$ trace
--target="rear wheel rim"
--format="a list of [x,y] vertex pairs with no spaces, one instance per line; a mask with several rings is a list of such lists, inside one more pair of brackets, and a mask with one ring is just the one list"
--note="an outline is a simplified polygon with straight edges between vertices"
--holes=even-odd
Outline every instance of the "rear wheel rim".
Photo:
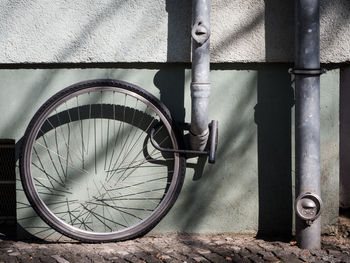
[[[160,144],[169,143],[177,149],[177,142],[168,120],[163,113],[146,98],[132,91],[116,87],[103,86],[81,89],[59,98],[43,111],[33,126],[28,136],[24,153],[25,189],[29,189],[29,200],[45,221],[58,231],[74,238],[95,241],[104,241],[129,238],[153,226],[172,204],[178,186],[180,170],[180,157],[176,154],[163,154],[151,148],[146,137],[151,127],[160,120],[163,124],[158,132]],[[97,160],[97,143],[100,139],[104,147],[100,149],[102,160]],[[169,138],[161,138],[165,132]],[[88,161],[92,154],[92,166]],[[64,123],[64,114],[68,122]],[[134,173],[143,169],[143,173]],[[124,140],[119,140],[117,135]],[[147,180],[143,179],[147,174]]]

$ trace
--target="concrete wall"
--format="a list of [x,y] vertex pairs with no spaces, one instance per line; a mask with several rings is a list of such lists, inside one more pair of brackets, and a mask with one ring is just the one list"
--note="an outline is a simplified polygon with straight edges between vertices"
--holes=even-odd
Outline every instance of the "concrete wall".
[[[220,232],[249,233],[262,233],[290,235],[293,228],[294,172],[293,155],[293,113],[294,97],[290,76],[287,72],[288,65],[281,64],[271,65],[241,65],[215,65],[212,71],[212,81],[213,85],[210,108],[210,119],[217,119],[219,123],[219,147],[216,165],[210,165],[194,159],[189,160],[184,187],[175,206],[155,230],[156,233],[175,232],[215,233]],[[156,95],[167,105],[178,121],[190,121],[190,97],[189,92],[190,70],[181,65],[161,64],[141,69],[124,68],[112,69],[42,69],[0,70],[1,85],[0,112],[5,113],[0,115],[0,137],[15,138],[17,151],[25,128],[33,114],[43,102],[60,89],[75,82],[88,79],[105,77],[125,80],[139,85]],[[322,220],[324,232],[329,232],[337,221],[338,197],[338,102],[339,70],[335,69],[322,76],[321,84],[322,150],[322,192],[324,196],[325,210]],[[33,212],[27,202],[22,191],[18,190],[17,195],[18,202],[17,207],[18,222],[24,229],[41,237],[47,237],[53,230],[42,228],[43,224],[37,217],[31,218]],[[16,189],[22,189],[19,181]]]
[[[26,1],[18,0],[0,0],[0,63],[62,63],[119,62],[190,62],[190,44],[191,0],[79,0],[75,1],[57,0],[51,2],[35,0]],[[293,1],[257,0],[212,0],[212,62],[281,62],[292,61],[293,53]],[[322,63],[350,61],[350,2],[346,0],[321,0],[321,53]]]

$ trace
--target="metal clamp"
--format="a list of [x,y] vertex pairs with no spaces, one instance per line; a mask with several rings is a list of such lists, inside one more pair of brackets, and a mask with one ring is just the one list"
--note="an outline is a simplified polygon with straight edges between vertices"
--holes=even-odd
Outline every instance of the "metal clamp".
[[305,220],[308,225],[310,225],[320,216],[323,209],[323,203],[321,199],[317,194],[309,192],[306,192],[306,193],[299,195],[297,199],[296,198],[295,206],[296,214],[303,220]]
[[296,69],[290,68],[288,71],[289,74],[298,75],[305,75],[316,76],[324,74],[327,70],[323,68],[315,69]]
[[[211,163],[215,163],[215,159],[218,142],[218,121],[214,120],[208,125],[209,129],[209,151],[199,151],[183,149],[177,149],[165,148],[161,147],[155,142],[154,137],[155,130],[163,124],[160,122],[156,123],[152,128],[150,132],[150,141],[153,147],[158,150],[162,152],[167,152],[184,154],[195,155],[208,155],[209,157],[208,162]],[[185,129],[189,128],[189,125],[186,124],[181,126]]]

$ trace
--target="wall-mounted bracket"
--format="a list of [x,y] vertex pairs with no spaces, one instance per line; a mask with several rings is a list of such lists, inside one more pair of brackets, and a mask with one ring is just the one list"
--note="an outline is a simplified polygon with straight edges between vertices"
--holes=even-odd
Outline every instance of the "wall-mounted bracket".
[[[151,129],[150,134],[150,141],[153,147],[162,152],[166,152],[177,153],[188,155],[207,155],[209,156],[208,161],[210,163],[215,163],[216,152],[218,143],[218,121],[216,120],[212,120],[210,124],[208,126],[209,130],[208,151],[200,151],[184,149],[176,149],[166,148],[160,147],[154,139],[155,132],[158,128],[162,126],[162,122],[159,122],[154,125]],[[185,130],[189,130],[190,125],[185,123],[180,126]]]
[[288,70],[289,74],[298,75],[305,75],[316,76],[324,74],[327,70],[323,68],[315,69],[303,69],[291,68]]

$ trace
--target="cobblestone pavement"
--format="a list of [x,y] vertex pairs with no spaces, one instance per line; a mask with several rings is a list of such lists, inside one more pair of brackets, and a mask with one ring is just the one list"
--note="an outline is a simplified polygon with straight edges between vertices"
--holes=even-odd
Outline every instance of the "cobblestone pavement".
[[115,243],[93,244],[71,243],[47,243],[39,242],[0,240],[0,262],[47,262],[51,263],[106,262],[350,262],[350,240],[346,238],[333,237],[329,236],[323,238],[322,250],[303,250],[298,248],[294,242],[266,241],[249,236],[225,235],[182,235],[173,234],[169,235],[149,236],[130,241]]

